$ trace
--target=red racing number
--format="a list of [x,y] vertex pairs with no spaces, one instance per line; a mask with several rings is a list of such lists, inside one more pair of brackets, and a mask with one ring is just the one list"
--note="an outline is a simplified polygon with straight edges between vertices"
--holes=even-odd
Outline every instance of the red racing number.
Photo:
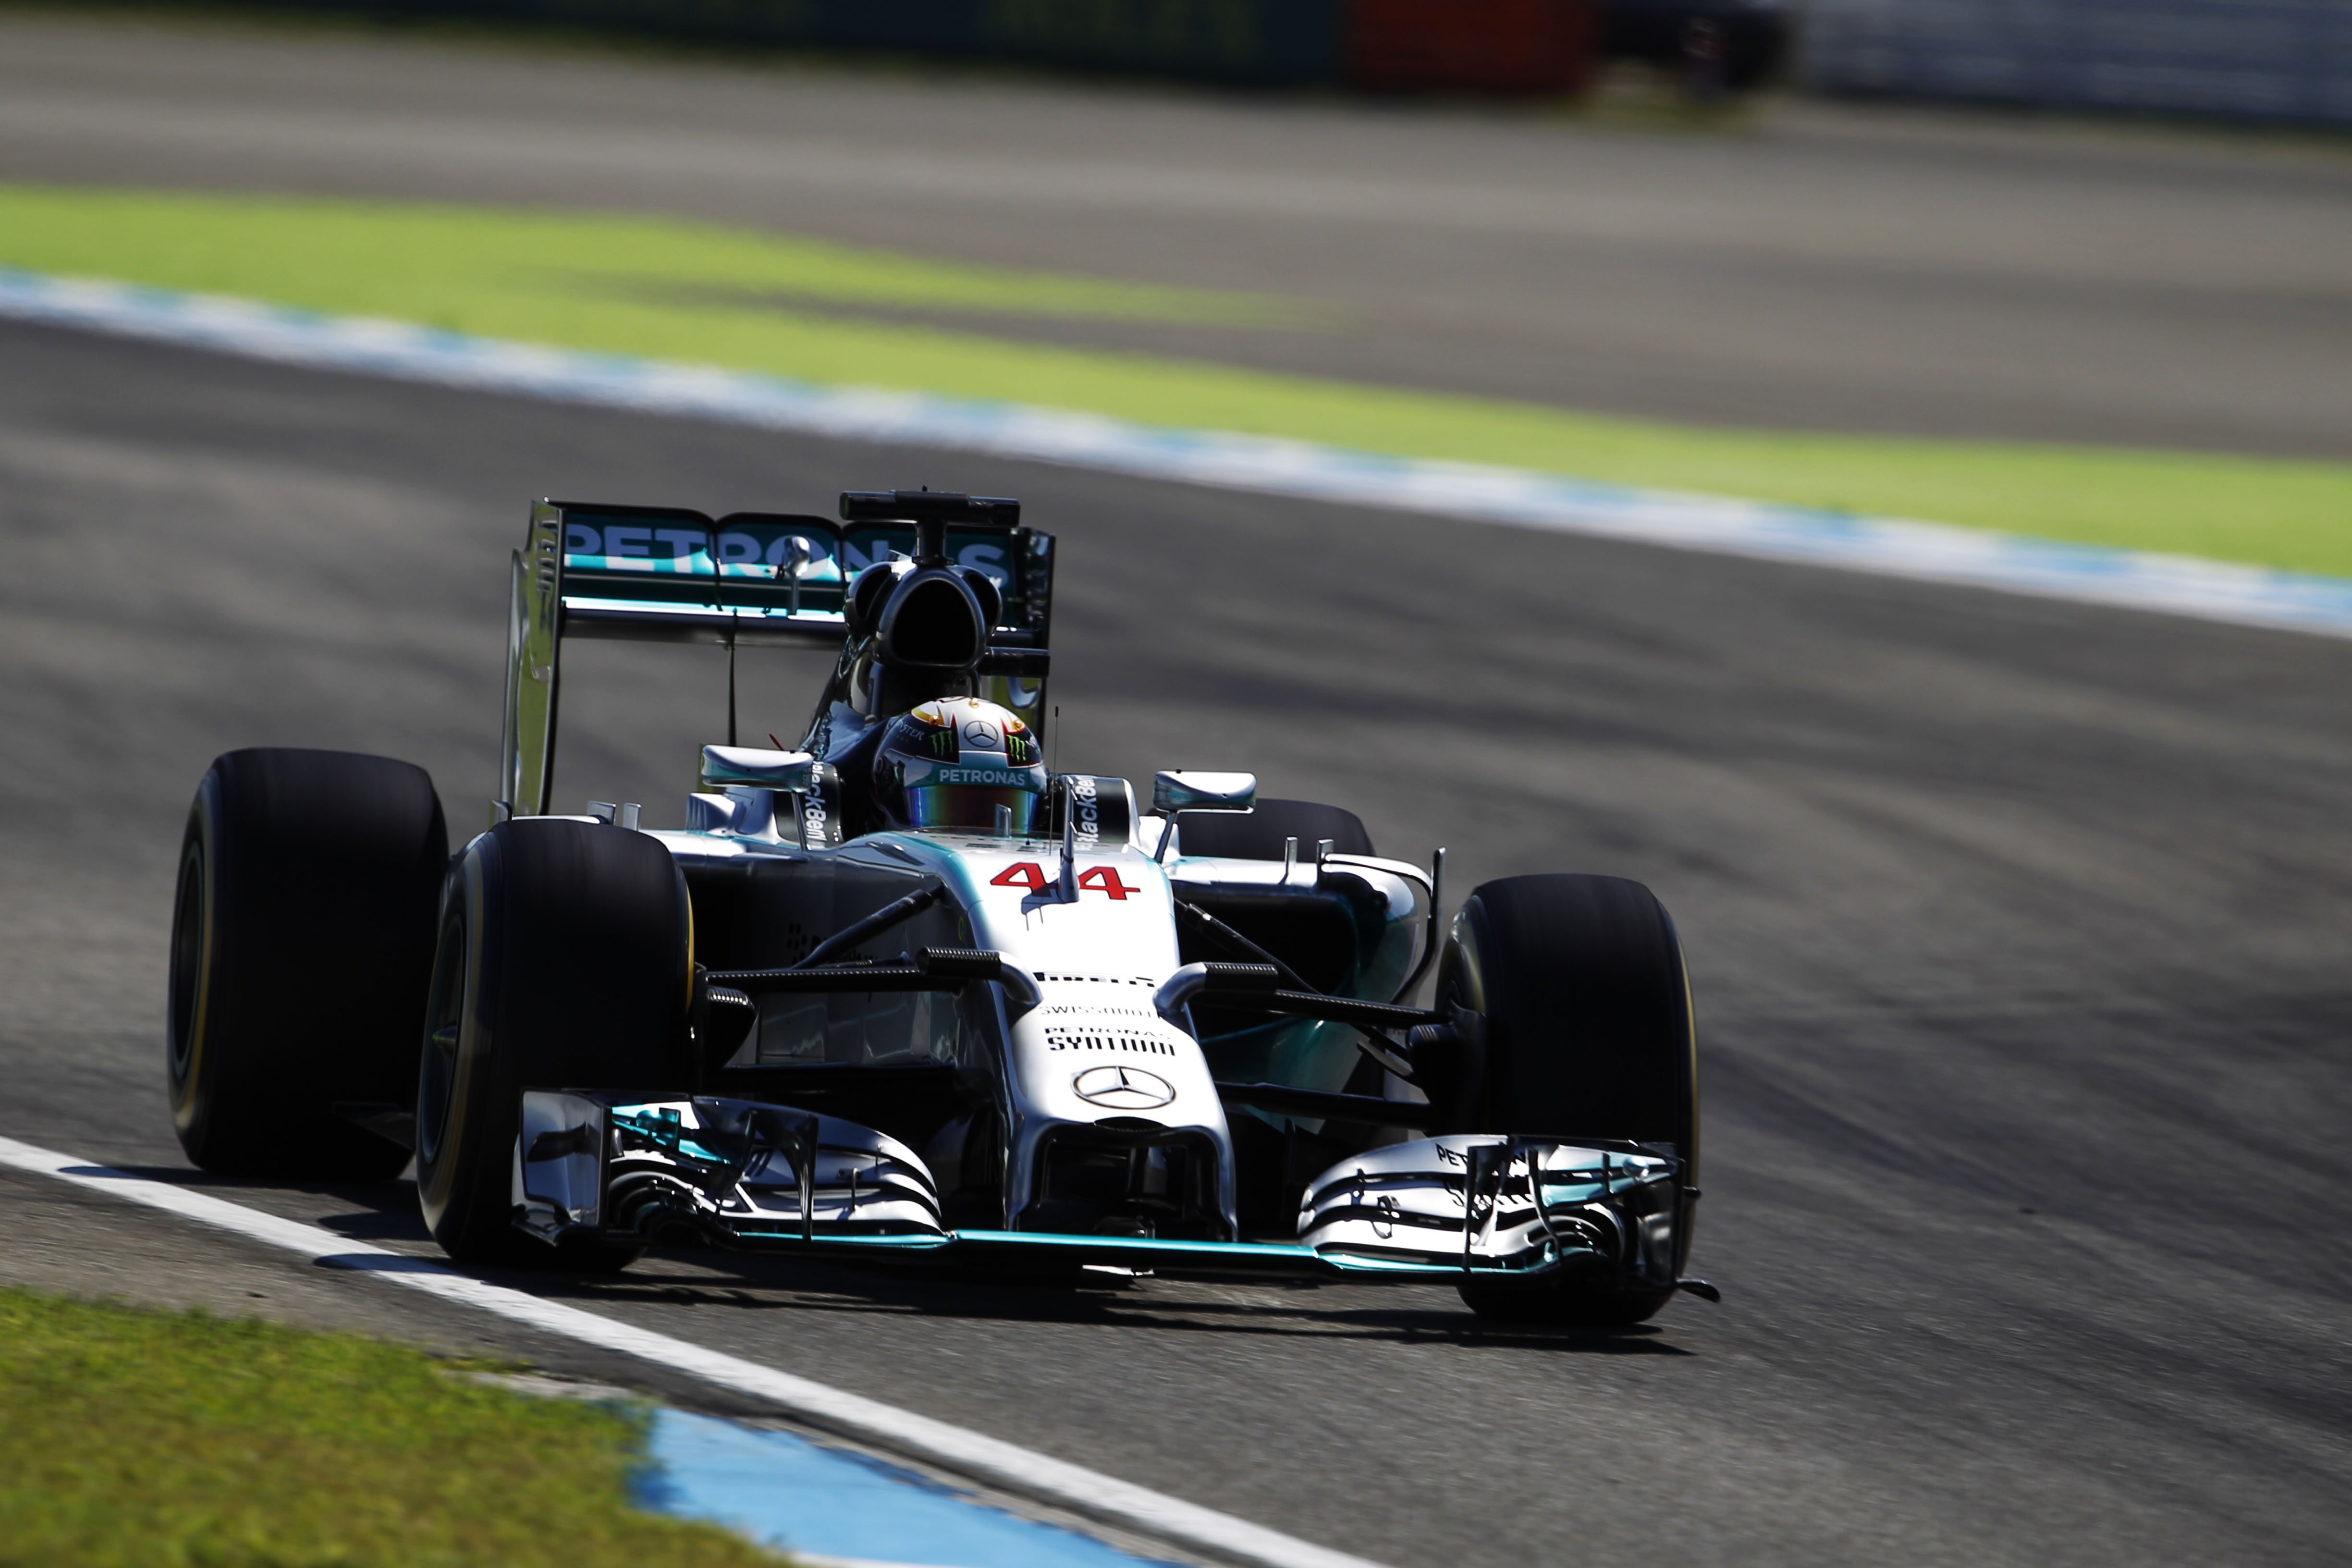
[[1106,892],[1113,900],[1123,901],[1129,893],[1142,892],[1142,888],[1124,885],[1115,867],[1098,866],[1087,869],[1080,875],[1077,885],[1081,889],[1091,889]]
[[[1097,866],[1082,872],[1077,880],[1078,889],[1103,892],[1114,900],[1122,901],[1130,894],[1143,891],[1142,887],[1125,884],[1114,867]],[[1052,885],[1041,865],[1035,862],[1020,862],[1006,868],[991,879],[992,886],[1022,888],[1033,894],[1043,894]]]

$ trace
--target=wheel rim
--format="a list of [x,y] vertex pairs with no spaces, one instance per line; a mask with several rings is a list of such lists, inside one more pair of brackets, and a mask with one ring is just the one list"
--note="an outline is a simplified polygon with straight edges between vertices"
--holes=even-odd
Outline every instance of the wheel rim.
[[457,1065],[466,990],[466,932],[462,916],[454,910],[444,924],[435,961],[422,1048],[416,1112],[417,1155],[421,1163],[431,1163],[439,1158],[457,1085]]
[[167,1042],[170,1072],[175,1087],[187,1084],[194,1065],[202,973],[205,880],[201,842],[192,838],[184,852],[175,897],[169,982],[170,1026]]

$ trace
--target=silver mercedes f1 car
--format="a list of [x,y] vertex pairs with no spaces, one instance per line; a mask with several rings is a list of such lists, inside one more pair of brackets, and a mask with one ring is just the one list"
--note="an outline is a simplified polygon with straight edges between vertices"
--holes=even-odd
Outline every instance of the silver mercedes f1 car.
[[[1428,868],[1380,857],[1349,811],[1258,795],[1252,774],[1180,768],[1156,775],[1145,811],[1128,779],[1049,772],[1044,760],[1055,543],[1006,499],[901,491],[845,493],[835,519],[540,502],[514,563],[502,771],[489,826],[451,857],[439,798],[423,770],[382,757],[275,748],[223,754],[199,786],[181,858],[172,947],[167,1067],[177,1134],[196,1164],[219,1172],[387,1181],[410,1162],[431,1234],[462,1263],[620,1268],[656,1243],[939,1264],[1452,1283],[1480,1315],[1524,1321],[1633,1323],[1704,1282],[1686,1277],[1698,1158],[1695,1030],[1675,925],[1646,888],[1613,877],[1544,874],[1486,882],[1443,921],[1440,849]],[[631,803],[551,815],[562,646],[579,637],[718,643],[729,655],[729,737],[704,748],[682,830],[646,830]],[[839,654],[797,750],[735,743],[735,648],[814,641]]]

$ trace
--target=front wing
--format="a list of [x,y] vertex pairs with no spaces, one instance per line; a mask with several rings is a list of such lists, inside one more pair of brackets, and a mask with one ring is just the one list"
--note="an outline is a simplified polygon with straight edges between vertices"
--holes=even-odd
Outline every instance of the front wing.
[[543,1240],[687,1241],[835,1257],[916,1257],[945,1262],[1089,1265],[1170,1273],[1240,1273],[1399,1280],[1549,1280],[1574,1272],[1600,1289],[1673,1289],[1682,1192],[1678,1160],[1650,1147],[1480,1133],[1426,1138],[1346,1159],[1307,1186],[1297,1244],[1174,1240],[1136,1237],[948,1228],[933,1175],[912,1150],[871,1128],[803,1110],[713,1097],[645,1101],[584,1092],[527,1090],[512,1182],[518,1226]]

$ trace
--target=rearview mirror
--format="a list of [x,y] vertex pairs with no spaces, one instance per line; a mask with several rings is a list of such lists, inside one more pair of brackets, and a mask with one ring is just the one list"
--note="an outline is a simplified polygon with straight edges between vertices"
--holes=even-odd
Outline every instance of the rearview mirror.
[[810,789],[815,760],[811,753],[744,747],[710,745],[703,746],[699,782],[706,790],[732,785],[751,786],[789,792],[804,792]]
[[1255,774],[1243,773],[1160,772],[1154,776],[1153,810],[1163,816],[1181,811],[1248,812],[1253,810],[1257,782]]

